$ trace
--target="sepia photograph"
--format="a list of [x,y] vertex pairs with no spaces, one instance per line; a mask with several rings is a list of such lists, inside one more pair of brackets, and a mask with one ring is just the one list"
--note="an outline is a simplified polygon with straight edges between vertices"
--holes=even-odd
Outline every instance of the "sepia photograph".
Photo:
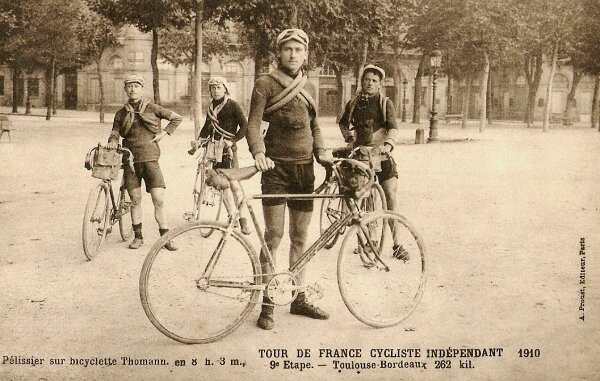
[[0,381],[63,380],[571,380],[594,381],[600,379],[600,191],[600,1],[589,0],[0,0]]

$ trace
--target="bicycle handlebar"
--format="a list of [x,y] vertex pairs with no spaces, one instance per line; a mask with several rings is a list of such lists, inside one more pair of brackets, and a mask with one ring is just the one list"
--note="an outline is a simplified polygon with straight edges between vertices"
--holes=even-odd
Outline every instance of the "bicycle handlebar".
[[[115,149],[117,153],[126,155],[127,160],[128,164],[132,172],[135,172],[133,161],[134,156],[132,152],[127,148],[120,146],[122,145],[117,145]],[[85,163],[85,169],[92,169],[93,165],[94,157],[93,153],[101,147],[109,150],[112,149],[102,145],[101,143],[94,147],[90,150],[86,156]]]
[[[258,169],[254,166],[249,166],[249,167],[225,169],[211,170],[206,179],[206,184],[215,188],[222,190],[224,190],[231,187],[231,182],[249,179],[257,173]],[[365,196],[372,186],[375,180],[375,172],[366,164],[358,160],[346,158],[338,158],[333,161],[332,167],[339,179],[341,177],[338,170],[339,166],[343,163],[347,163],[364,174],[368,179],[367,183],[362,188],[357,190],[354,195],[358,200]]]

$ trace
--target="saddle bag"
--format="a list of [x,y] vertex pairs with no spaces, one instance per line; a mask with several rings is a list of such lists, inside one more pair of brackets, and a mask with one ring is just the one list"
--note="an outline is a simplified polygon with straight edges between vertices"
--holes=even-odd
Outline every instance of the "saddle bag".
[[116,180],[122,163],[122,155],[115,149],[108,149],[100,145],[99,144],[93,155],[92,175],[94,178],[110,180]]

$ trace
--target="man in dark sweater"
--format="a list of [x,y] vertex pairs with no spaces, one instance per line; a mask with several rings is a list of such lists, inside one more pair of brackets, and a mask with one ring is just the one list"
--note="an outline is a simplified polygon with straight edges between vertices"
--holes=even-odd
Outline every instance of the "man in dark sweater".
[[215,168],[238,168],[237,142],[245,137],[247,128],[247,121],[239,104],[229,97],[229,90],[225,78],[218,76],[209,79],[209,89],[212,100],[207,111],[207,117],[204,125],[197,137],[204,138],[212,136],[217,140],[223,138],[232,149],[233,157],[229,157],[228,153],[224,151],[223,162],[215,164]]
[[[164,196],[165,182],[158,162],[160,155],[159,141],[167,135],[172,134],[182,120],[181,116],[174,112],[153,103],[143,98],[144,78],[137,74],[131,74],[124,80],[125,90],[129,99],[128,103],[116,113],[108,143],[108,147],[116,147],[121,137],[123,138],[123,146],[131,150],[134,157],[135,174],[129,167],[125,166],[124,173],[125,186],[130,196],[132,203],[131,212],[133,228],[135,236],[128,248],[137,249],[143,245],[141,200],[142,198],[141,183],[144,179],[146,190],[151,196],[154,206],[154,215],[159,227],[159,231],[161,235],[165,234],[168,230],[164,214]],[[170,251],[178,250],[170,240],[164,247]],[[169,121],[168,125],[162,130],[160,124],[161,118]]]
[[[347,103],[343,114],[339,122],[339,126],[345,141],[353,147],[360,146],[366,146],[376,148],[388,158],[381,162],[381,171],[376,172],[377,178],[385,193],[388,210],[397,211],[396,197],[398,174],[395,163],[390,153],[394,149],[398,136],[398,132],[393,103],[388,98],[383,96],[380,92],[385,76],[385,71],[381,68],[374,65],[366,65],[363,71],[361,79],[361,90],[352,100]],[[408,259],[408,254],[401,245],[398,237],[394,236],[393,257],[404,260]]]
[[[310,95],[304,88],[307,78],[305,73],[301,70],[308,57],[308,37],[304,31],[297,29],[286,29],[277,38],[278,68],[257,80],[252,94],[248,125],[247,140],[257,168],[262,172],[261,184],[262,194],[311,193],[314,189],[313,156],[321,163],[327,160],[320,128],[317,122],[314,101]],[[288,200],[287,204],[289,211],[290,263],[294,262],[303,253],[313,206],[313,200]],[[270,251],[274,257],[284,232],[286,199],[274,198],[263,199],[263,209],[265,224],[265,240]],[[328,314],[307,301],[304,292],[299,292],[290,309],[291,313],[317,319],[328,319]],[[264,293],[262,310],[257,323],[261,329],[272,329],[274,325],[272,300]],[[261,251],[261,265],[263,273],[269,274],[273,272],[265,252]],[[260,129],[261,120],[266,120],[270,124],[263,139]],[[300,284],[304,284],[304,270],[297,275]],[[270,278],[268,274],[263,281],[267,282]]]

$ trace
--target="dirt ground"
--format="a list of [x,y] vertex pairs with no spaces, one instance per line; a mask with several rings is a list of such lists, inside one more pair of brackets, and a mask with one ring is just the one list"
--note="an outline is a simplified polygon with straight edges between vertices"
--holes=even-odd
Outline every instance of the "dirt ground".
[[[422,302],[410,318],[396,327],[376,330],[363,325],[346,310],[337,290],[335,271],[336,247],[318,254],[309,270],[309,278],[323,286],[326,295],[318,303],[332,314],[327,322],[293,316],[282,308],[276,310],[276,328],[268,333],[255,327],[258,309],[231,335],[210,345],[182,345],[167,338],[154,328],[144,314],[138,294],[138,277],[146,254],[158,235],[148,194],[143,199],[146,246],[134,252],[115,234],[109,237],[95,261],[85,261],[80,237],[83,213],[88,193],[96,181],[83,166],[86,151],[107,137],[112,124],[99,124],[95,113],[61,111],[49,123],[40,116],[12,116],[12,142],[0,144],[0,380],[208,379],[212,380],[351,379],[366,379],[598,380],[600,351],[600,266],[597,259],[600,236],[600,134],[584,125],[542,133],[540,128],[526,129],[521,123],[495,123],[479,134],[474,123],[463,131],[458,124],[440,125],[441,144],[413,145],[415,125],[401,124],[402,141],[393,152],[400,174],[398,197],[402,214],[414,223],[426,241],[429,278]],[[171,226],[183,224],[182,215],[190,206],[195,160],[186,154],[194,127],[187,118],[174,135],[163,139],[161,165],[166,176],[167,216]],[[338,146],[342,140],[332,118],[321,122],[328,146]],[[376,357],[376,349],[420,349],[420,357]],[[319,357],[320,349],[360,349],[361,357]],[[484,349],[501,348],[494,357],[460,357],[460,349]],[[167,365],[123,365],[123,357],[134,359],[164,359]],[[288,358],[268,358],[265,349],[287,349]],[[108,358],[116,359],[116,365],[84,364],[85,359]],[[240,147],[241,165],[253,163],[244,143]],[[250,193],[260,191],[257,176],[245,186]],[[313,366],[302,371],[283,367],[302,362]],[[317,212],[311,226],[311,240],[318,236]],[[297,356],[300,349],[310,349],[310,358]],[[430,356],[435,349],[448,352],[437,358]],[[426,369],[410,368],[418,362],[427,362]],[[405,368],[382,368],[381,361]],[[373,363],[376,369],[356,369]],[[35,357],[43,364],[27,364]],[[470,359],[472,368],[460,369]],[[63,365],[49,363],[64,358]],[[583,260],[584,284],[580,284]]]

